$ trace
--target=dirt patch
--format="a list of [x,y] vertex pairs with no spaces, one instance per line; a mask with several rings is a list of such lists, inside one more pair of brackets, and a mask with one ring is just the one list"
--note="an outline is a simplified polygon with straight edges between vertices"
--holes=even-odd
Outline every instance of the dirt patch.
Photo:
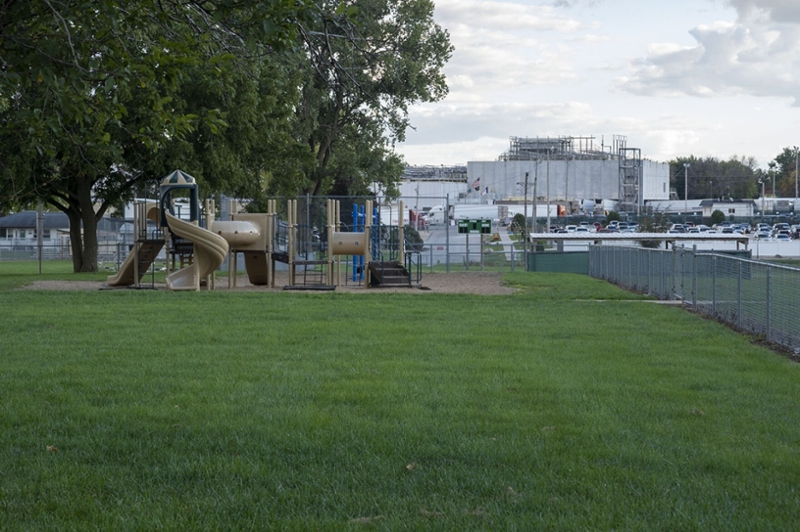
[[[351,284],[342,284],[336,287],[336,292],[359,293],[412,293],[417,294],[432,293],[457,293],[481,295],[507,295],[515,293],[515,289],[501,284],[502,274],[494,272],[454,272],[449,274],[441,273],[423,275],[420,287],[404,288],[372,288]],[[30,285],[20,288],[31,290],[85,291],[107,289],[127,289],[127,287],[116,288],[107,286],[104,282],[78,281],[35,281]],[[254,286],[249,283],[246,275],[238,275],[235,291],[249,291],[260,292],[283,291],[283,287],[288,284],[288,273],[279,271],[276,275],[276,289],[260,286]],[[229,291],[227,277],[217,279],[215,290]],[[156,284],[155,289],[166,290],[165,284]],[[150,287],[149,283],[142,286]]]

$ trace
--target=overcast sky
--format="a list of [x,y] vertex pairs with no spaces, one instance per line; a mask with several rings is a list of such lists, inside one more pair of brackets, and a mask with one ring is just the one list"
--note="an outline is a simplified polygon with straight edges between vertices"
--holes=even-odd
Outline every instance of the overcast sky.
[[640,148],[644,158],[665,162],[677,156],[712,156],[725,159],[735,155],[753,156],[763,167],[787,146],[800,145],[800,0],[491,0],[435,0],[437,22],[449,32],[455,51],[445,69],[451,94],[442,102],[412,107],[410,115],[414,127],[397,149],[411,165],[446,165],[495,159],[509,147],[509,137],[594,136],[596,145],[611,144],[613,135],[626,135],[628,147]]

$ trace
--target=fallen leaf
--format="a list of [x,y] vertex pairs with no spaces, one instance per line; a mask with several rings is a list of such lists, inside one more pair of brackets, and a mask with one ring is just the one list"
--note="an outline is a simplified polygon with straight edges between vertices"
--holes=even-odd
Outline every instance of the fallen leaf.
[[406,470],[410,471],[414,469],[415,467],[415,463],[413,462],[410,463],[406,465]]
[[696,408],[693,408],[691,412],[691,414],[699,417],[702,417],[706,415],[705,412]]
[[554,432],[556,429],[556,427],[554,426],[546,426],[541,429],[542,432]]
[[58,452],[58,448],[52,445],[48,445],[45,449],[49,452],[56,453]]
[[420,515],[430,518],[437,517],[443,517],[444,513],[436,511],[432,511],[423,509],[421,510],[420,511]]
[[485,509],[484,507],[478,507],[471,511],[465,511],[464,513],[465,515],[484,516],[488,515],[488,513]]

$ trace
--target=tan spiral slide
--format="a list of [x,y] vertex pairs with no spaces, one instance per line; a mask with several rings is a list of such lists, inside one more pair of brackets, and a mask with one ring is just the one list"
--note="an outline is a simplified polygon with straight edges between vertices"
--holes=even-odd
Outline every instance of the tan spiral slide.
[[190,265],[167,276],[166,281],[167,287],[171,290],[199,290],[200,280],[210,275],[221,266],[229,250],[228,242],[221,236],[192,223],[180,219],[166,212],[169,230],[179,237],[189,240],[193,243],[193,263]]

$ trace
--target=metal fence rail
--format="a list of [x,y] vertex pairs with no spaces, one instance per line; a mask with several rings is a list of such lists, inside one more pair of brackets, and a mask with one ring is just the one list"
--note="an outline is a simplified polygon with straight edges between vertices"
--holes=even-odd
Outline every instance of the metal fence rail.
[[800,353],[800,268],[778,265],[711,252],[698,252],[695,248],[678,247],[672,250],[656,250],[641,248],[598,245],[590,247],[589,270],[592,277],[604,279],[629,289],[651,294],[661,299],[680,300],[697,311],[725,322],[743,331],[763,336],[770,342],[791,348]]

